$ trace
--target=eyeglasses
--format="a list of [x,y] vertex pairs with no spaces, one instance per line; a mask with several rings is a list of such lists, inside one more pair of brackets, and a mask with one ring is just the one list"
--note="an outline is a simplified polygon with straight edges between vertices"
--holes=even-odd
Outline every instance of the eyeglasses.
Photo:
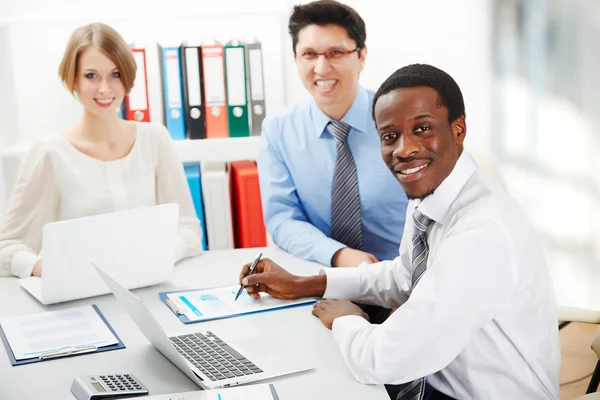
[[359,47],[354,48],[356,49],[350,50],[333,49],[325,52],[306,51],[300,54],[300,58],[304,61],[314,61],[318,59],[320,55],[324,55],[326,59],[330,61],[334,61],[339,60],[350,54],[358,51],[361,48]]

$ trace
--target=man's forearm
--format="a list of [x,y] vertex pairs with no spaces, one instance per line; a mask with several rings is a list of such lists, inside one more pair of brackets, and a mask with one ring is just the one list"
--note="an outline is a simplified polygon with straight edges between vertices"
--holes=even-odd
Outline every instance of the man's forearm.
[[333,255],[341,248],[346,246],[329,238],[313,225],[305,221],[291,219],[283,222],[278,227],[271,227],[272,237],[275,243],[280,247],[290,253],[300,258],[311,261],[315,261],[320,264],[329,266]]
[[297,277],[296,286],[299,297],[323,297],[326,289],[327,283],[327,276],[323,274],[309,277]]

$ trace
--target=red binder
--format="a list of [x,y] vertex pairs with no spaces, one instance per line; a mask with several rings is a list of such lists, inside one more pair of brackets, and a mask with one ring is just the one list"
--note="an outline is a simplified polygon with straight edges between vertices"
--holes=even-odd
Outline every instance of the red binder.
[[141,48],[131,48],[137,67],[137,71],[132,90],[126,97],[126,116],[127,120],[132,120],[140,122],[150,122],[150,118],[148,96],[148,92],[146,68],[146,60],[145,49]]
[[264,247],[267,245],[266,240],[266,230],[263,217],[257,167],[255,162],[246,160],[232,162],[230,163],[232,212],[234,231],[235,248]]

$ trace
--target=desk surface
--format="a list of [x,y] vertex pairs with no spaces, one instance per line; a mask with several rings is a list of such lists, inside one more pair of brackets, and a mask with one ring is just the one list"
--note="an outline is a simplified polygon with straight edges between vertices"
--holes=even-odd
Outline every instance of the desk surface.
[[[133,291],[148,307],[167,333],[190,333],[200,330],[210,330],[225,333],[242,329],[250,335],[260,334],[268,329],[283,345],[295,347],[315,365],[315,370],[266,381],[274,384],[281,399],[390,399],[382,386],[362,385],[354,379],[345,364],[329,330],[312,314],[310,306],[280,310],[221,320],[185,325],[162,303],[157,295],[159,291],[221,286],[236,283],[242,265],[256,257],[256,248],[224,251],[211,251],[193,259],[185,260],[176,266],[173,280],[164,284]],[[74,376],[83,375],[121,373],[134,373],[149,389],[151,395],[199,390],[197,386],[150,344],[112,295],[101,296],[44,307],[19,286],[16,278],[0,278],[0,317],[28,314],[96,303],[127,347],[126,349],[12,367],[3,347],[0,351],[0,398],[5,399],[76,399],[69,391]],[[319,271],[320,265],[300,260],[276,248],[263,249],[264,257],[271,258],[293,273],[300,275],[312,275]]]

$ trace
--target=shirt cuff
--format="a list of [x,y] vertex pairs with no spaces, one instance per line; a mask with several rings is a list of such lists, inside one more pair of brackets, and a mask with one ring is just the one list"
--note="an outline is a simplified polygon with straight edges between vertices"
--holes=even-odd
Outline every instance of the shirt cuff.
[[175,253],[175,258],[174,263],[178,262],[185,258],[192,257],[199,255],[202,251],[201,239],[197,237],[194,233],[189,230],[180,229],[176,240]]
[[348,268],[333,268],[321,271],[327,275],[326,289],[323,298],[338,299],[357,299],[360,294],[360,281],[361,281],[359,268],[354,268],[350,267]]
[[342,248],[346,247],[345,245],[330,238],[325,238],[321,240],[314,246],[313,251],[314,260],[319,263],[326,266],[331,266],[332,257],[336,252]]
[[25,251],[17,251],[13,256],[11,264],[11,273],[15,276],[19,278],[26,278],[30,276],[35,265],[42,257],[39,255],[35,254]]

